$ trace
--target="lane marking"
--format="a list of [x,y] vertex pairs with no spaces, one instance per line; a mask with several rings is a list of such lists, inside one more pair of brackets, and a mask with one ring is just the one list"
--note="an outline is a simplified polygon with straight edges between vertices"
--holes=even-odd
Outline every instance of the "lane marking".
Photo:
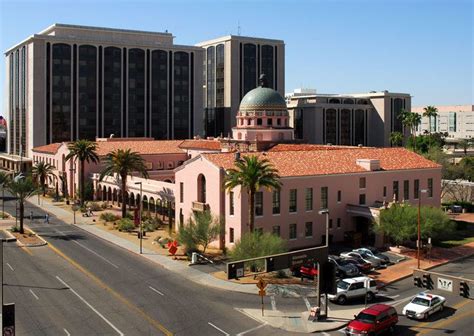
[[39,300],[39,297],[34,293],[32,289],[29,289],[30,293],[37,299],[35,300]]
[[270,296],[271,302],[272,310],[276,311],[277,310],[276,305],[275,296]]
[[87,247],[79,242],[75,240],[72,241],[90,252],[94,254],[108,263],[114,267],[118,269],[119,267],[110,261],[106,258],[102,256],[96,252]]
[[155,292],[162,296],[164,296],[164,294],[158,290],[150,286],[149,287],[150,289]]
[[12,270],[10,271],[14,271],[14,268],[8,263],[5,264]]
[[219,331],[223,334],[227,336],[230,336],[230,334],[226,332],[210,322],[207,323],[214,328]]
[[65,332],[67,336],[70,336],[71,335],[66,328],[63,328],[63,329]]
[[255,327],[244,331],[236,335],[237,336],[242,336],[252,332],[261,328],[267,325],[267,322],[264,323],[259,325]]
[[474,316],[474,312],[472,311],[468,311],[460,315],[455,316],[449,319],[441,321],[437,323],[431,323],[429,327],[425,329],[418,332],[418,335],[422,335],[431,332],[436,329],[440,329],[455,322],[468,316]]
[[87,301],[72,288],[58,276],[55,277],[74,294],[83,302],[94,312],[100,317],[111,327],[120,335],[123,336],[124,334],[113,324],[104,316]]
[[49,242],[46,246],[64,259],[98,284],[98,285],[106,290],[130,309],[135,312],[141,316],[155,328],[163,333],[168,336],[172,336],[174,334],[166,328],[160,323],[154,319],[144,311],[133,304],[124,297],[119,293],[107,285],[101,280],[96,276],[87,270],[79,264],[74,260],[66,255],[52,244]]
[[20,248],[25,252],[31,256],[33,256],[33,254],[27,247],[23,246]]
[[311,305],[308,299],[306,298],[308,297],[303,297],[303,299],[308,310],[308,311],[311,310]]

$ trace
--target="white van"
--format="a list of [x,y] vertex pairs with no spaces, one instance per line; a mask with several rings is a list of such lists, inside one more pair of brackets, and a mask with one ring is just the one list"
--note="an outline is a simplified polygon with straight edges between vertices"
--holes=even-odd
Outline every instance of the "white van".
[[367,301],[373,301],[375,297],[378,292],[376,285],[376,281],[368,277],[355,277],[341,280],[337,282],[337,294],[328,294],[328,300],[335,301],[340,304],[345,304],[347,300],[367,296]]

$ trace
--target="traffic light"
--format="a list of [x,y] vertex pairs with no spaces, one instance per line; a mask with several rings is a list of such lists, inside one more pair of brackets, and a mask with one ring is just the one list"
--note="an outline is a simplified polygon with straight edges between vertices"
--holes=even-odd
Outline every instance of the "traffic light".
[[414,281],[414,286],[422,288],[423,286],[422,282],[420,278],[421,277],[416,276],[415,275],[413,279]]
[[423,274],[423,287],[424,287],[428,289],[433,289],[433,282],[430,274]]
[[330,262],[327,261],[321,265],[320,280],[321,287],[322,291],[322,293],[331,294],[336,294],[337,292],[336,281],[336,269],[334,264]]
[[274,259],[275,258],[267,258],[265,259],[266,263],[266,272],[271,272],[275,270]]
[[468,283],[465,281],[461,281],[460,284],[460,293],[459,291],[460,296],[462,296],[466,298],[470,298],[468,297],[470,296],[469,289],[470,291]]

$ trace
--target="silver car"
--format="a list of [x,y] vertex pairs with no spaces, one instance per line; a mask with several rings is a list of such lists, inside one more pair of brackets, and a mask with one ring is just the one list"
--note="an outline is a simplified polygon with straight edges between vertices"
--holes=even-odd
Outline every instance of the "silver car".
[[340,256],[344,258],[354,258],[362,260],[369,263],[375,268],[380,268],[382,264],[382,262],[380,259],[373,257],[366,253],[362,252],[356,252],[352,251],[352,252],[341,253]]

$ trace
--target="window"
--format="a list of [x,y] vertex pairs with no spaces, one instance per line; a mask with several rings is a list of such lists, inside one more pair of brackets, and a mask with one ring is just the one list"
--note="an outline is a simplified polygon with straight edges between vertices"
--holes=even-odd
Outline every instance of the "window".
[[393,181],[393,195],[395,200],[398,201],[399,197],[399,182],[397,181]]
[[235,208],[234,205],[234,193],[232,190],[229,194],[229,213],[230,215],[234,215]]
[[327,209],[328,207],[328,187],[321,187],[321,209]]
[[262,125],[262,119],[261,118],[257,118],[257,125]]
[[256,192],[255,195],[255,215],[258,216],[262,216],[263,214],[263,192]]
[[360,194],[359,197],[359,205],[365,205],[366,203],[366,195],[364,194]]
[[361,189],[365,189],[366,187],[366,179],[365,177],[361,177],[359,180],[359,188]]
[[404,200],[409,200],[409,180],[404,180]]
[[337,193],[337,202],[340,203],[342,199],[342,193],[340,189]]
[[290,224],[289,229],[289,239],[296,239],[297,237],[297,229],[296,224]]
[[234,242],[234,230],[235,229],[231,228],[229,230],[229,242],[232,243]]
[[180,182],[180,203],[183,203],[184,195],[184,183],[182,182]]
[[306,211],[314,210],[313,209],[313,189],[311,188],[306,188],[305,203],[305,207]]
[[428,184],[428,197],[433,197],[433,178],[430,178],[427,180]]
[[337,228],[340,228],[341,226],[341,218],[337,218]]
[[280,212],[280,192],[279,190],[275,190],[274,192],[273,190],[272,201],[272,213],[275,214],[279,214]]
[[297,190],[295,189],[290,189],[289,196],[289,212],[296,212],[297,210]]
[[331,219],[329,219],[328,228],[331,229],[332,229],[333,225],[333,220]]
[[273,229],[272,231],[273,235],[280,236],[280,227],[279,225],[275,225],[274,227],[273,225]]
[[414,199],[418,199],[419,197],[419,189],[420,191],[419,183],[419,179],[415,179],[417,180],[414,180]]
[[383,196],[384,198],[387,197],[387,188],[385,185],[383,188]]
[[308,237],[306,238],[312,237],[313,233],[313,223],[311,222],[306,222],[305,225],[305,237]]

